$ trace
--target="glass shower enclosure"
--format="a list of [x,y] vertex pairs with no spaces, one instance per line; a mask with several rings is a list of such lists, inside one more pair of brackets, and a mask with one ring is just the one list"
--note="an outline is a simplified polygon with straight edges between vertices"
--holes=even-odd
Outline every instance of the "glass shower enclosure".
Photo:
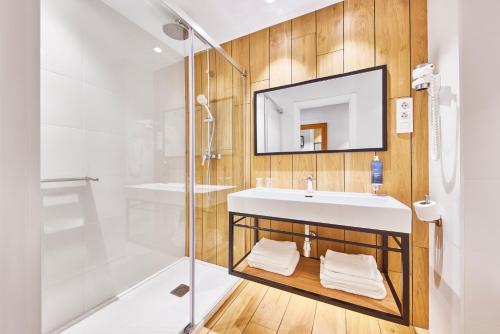
[[[246,163],[245,150],[246,80],[243,69],[232,59],[230,46],[220,47],[181,11],[157,0],[42,0],[41,35],[41,161],[41,190],[43,201],[43,333],[178,333],[204,321],[237,283],[237,278],[227,275],[227,194],[245,188]],[[236,252],[243,253],[248,245],[247,235],[239,235]]]

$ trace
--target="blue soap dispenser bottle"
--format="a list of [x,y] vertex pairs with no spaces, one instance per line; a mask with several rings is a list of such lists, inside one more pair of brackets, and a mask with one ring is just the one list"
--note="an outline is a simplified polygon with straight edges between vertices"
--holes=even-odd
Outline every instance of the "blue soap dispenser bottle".
[[377,155],[374,155],[371,164],[371,175],[372,179],[371,180],[374,194],[378,194],[378,192],[383,183],[383,164],[382,162]]

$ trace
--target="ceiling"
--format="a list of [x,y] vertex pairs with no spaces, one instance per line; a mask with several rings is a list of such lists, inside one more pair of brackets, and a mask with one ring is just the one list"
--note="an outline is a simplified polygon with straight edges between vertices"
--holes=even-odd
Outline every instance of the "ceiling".
[[276,0],[270,4],[265,0],[167,0],[181,9],[188,15],[212,37],[217,43],[222,43],[245,35],[273,25],[305,14],[341,1],[343,0]]

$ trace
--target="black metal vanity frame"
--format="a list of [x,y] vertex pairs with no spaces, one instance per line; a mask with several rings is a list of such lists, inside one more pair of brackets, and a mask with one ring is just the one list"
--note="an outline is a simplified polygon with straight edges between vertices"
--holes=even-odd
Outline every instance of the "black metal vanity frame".
[[[228,262],[229,274],[310,298],[389,321],[409,326],[410,287],[409,254],[410,250],[409,239],[410,234],[397,232],[370,229],[305,221],[234,212],[229,211],[229,262]],[[234,227],[254,230],[254,243],[258,242],[258,231],[270,232],[302,237],[308,237],[312,240],[322,240],[351,245],[381,250],[383,254],[382,259],[382,272],[388,284],[391,293],[400,312],[399,316],[394,314],[381,311],[315,293],[245,273],[234,270],[250,254],[250,250],[236,263],[234,263],[234,253],[233,249],[234,241]],[[377,245],[345,240],[336,239],[314,235],[307,235],[300,233],[278,230],[259,226],[259,219],[271,220],[299,224],[316,226],[369,233],[382,236],[382,245]],[[388,272],[388,252],[401,253],[402,275],[402,302],[397,294]],[[247,218],[252,218],[254,223],[253,226],[239,223]],[[388,243],[389,237],[394,240],[399,248],[389,247]],[[235,216],[240,218],[235,220]]]

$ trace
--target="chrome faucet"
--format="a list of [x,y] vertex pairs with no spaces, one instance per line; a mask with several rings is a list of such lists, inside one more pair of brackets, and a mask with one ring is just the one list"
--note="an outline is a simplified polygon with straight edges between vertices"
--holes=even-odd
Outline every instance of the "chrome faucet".
[[307,180],[307,193],[312,193],[314,192],[313,185],[313,176],[311,175],[309,175],[306,180]]
[[[305,226],[304,224],[305,232],[305,236],[303,246],[303,253],[304,257],[310,257],[311,253],[312,245],[310,236],[314,237],[315,236],[314,232],[310,232],[310,226],[306,224]],[[304,196],[311,198],[313,197],[312,193],[314,192],[313,183],[313,175],[309,175],[306,179],[307,181],[307,194]]]

